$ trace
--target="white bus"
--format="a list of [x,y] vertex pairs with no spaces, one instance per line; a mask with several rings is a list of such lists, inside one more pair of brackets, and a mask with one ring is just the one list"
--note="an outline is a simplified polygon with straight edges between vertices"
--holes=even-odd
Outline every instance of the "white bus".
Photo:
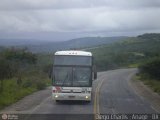
[[92,81],[97,78],[97,74],[93,66],[93,59],[92,54],[91,52],[79,51],[73,50],[75,51],[68,50],[70,51],[57,51],[54,56],[54,62],[52,76],[52,86],[53,84],[52,91],[52,96],[53,100],[57,101],[64,100],[78,100],[91,101],[92,87]]

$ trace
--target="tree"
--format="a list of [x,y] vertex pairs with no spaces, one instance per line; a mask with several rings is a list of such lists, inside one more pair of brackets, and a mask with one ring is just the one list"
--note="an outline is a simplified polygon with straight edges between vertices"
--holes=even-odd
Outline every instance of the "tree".
[[144,73],[148,75],[152,78],[159,80],[160,80],[160,58],[158,57],[159,58],[155,57],[157,58],[153,58],[149,60],[141,65],[139,67],[141,73]]
[[1,80],[0,88],[0,92],[4,91],[3,90],[3,80],[7,78],[10,78],[12,76],[11,71],[12,73],[10,66],[9,67],[9,62],[6,60],[2,58],[0,58],[0,82]]
[[21,77],[22,79],[22,74],[30,64],[35,64],[37,62],[37,58],[36,55],[28,51],[26,50],[28,49],[18,49],[13,48],[9,49],[6,49],[0,52],[0,76],[1,84],[0,88],[2,92],[3,90],[3,80],[7,78],[9,78],[13,76],[16,76],[17,78],[17,84],[19,84],[19,86],[22,82]]

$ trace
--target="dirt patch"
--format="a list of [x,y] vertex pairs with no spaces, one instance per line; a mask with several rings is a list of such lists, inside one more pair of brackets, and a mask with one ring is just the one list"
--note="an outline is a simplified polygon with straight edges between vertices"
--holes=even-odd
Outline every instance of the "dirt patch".
[[156,93],[150,88],[146,85],[144,85],[144,83],[142,81],[138,80],[134,77],[132,77],[132,78],[129,82],[131,86],[132,86],[136,93],[138,95],[142,98],[144,98],[149,101],[149,104],[150,102],[152,106],[159,114],[160,112],[160,95]]

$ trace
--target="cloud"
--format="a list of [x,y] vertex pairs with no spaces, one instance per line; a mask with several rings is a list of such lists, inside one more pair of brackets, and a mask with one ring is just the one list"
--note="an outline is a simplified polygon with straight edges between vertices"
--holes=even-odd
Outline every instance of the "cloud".
[[0,22],[1,30],[5,29],[7,31],[40,31],[63,31],[61,32],[69,31],[73,31],[71,32],[78,31],[98,31],[105,30],[109,31],[109,30],[113,31],[129,29],[129,30],[140,29],[147,29],[152,28],[152,29],[156,28],[156,29],[160,27],[160,22],[159,24],[160,19],[159,14],[160,16],[160,10],[159,8],[155,9],[147,9],[144,11],[143,9],[139,10],[121,10],[119,11],[115,10],[111,11],[104,7],[100,8],[79,9],[57,10],[48,10],[26,11],[21,11],[5,12],[1,12],[0,17]]
[[130,8],[128,9],[136,8],[153,7],[160,7],[160,1],[158,0],[123,0],[22,0],[13,0],[15,1],[7,0],[1,0],[0,3],[0,10],[23,10],[40,9],[66,9],[83,8],[101,7],[106,7],[119,8],[123,9]]
[[98,32],[124,32],[151,31],[160,31],[160,1],[158,0],[99,0],[22,0],[13,0],[15,1],[7,0],[0,0],[0,31],[7,32]]

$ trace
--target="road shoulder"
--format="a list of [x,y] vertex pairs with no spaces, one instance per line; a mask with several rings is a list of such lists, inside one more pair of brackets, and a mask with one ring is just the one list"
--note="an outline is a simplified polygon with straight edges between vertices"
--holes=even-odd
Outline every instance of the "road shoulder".
[[136,78],[134,75],[131,80],[130,79],[129,83],[137,95],[141,97],[143,99],[145,99],[151,103],[152,108],[158,112],[159,114],[160,112],[160,95],[156,93],[150,88],[141,81],[136,79]]

